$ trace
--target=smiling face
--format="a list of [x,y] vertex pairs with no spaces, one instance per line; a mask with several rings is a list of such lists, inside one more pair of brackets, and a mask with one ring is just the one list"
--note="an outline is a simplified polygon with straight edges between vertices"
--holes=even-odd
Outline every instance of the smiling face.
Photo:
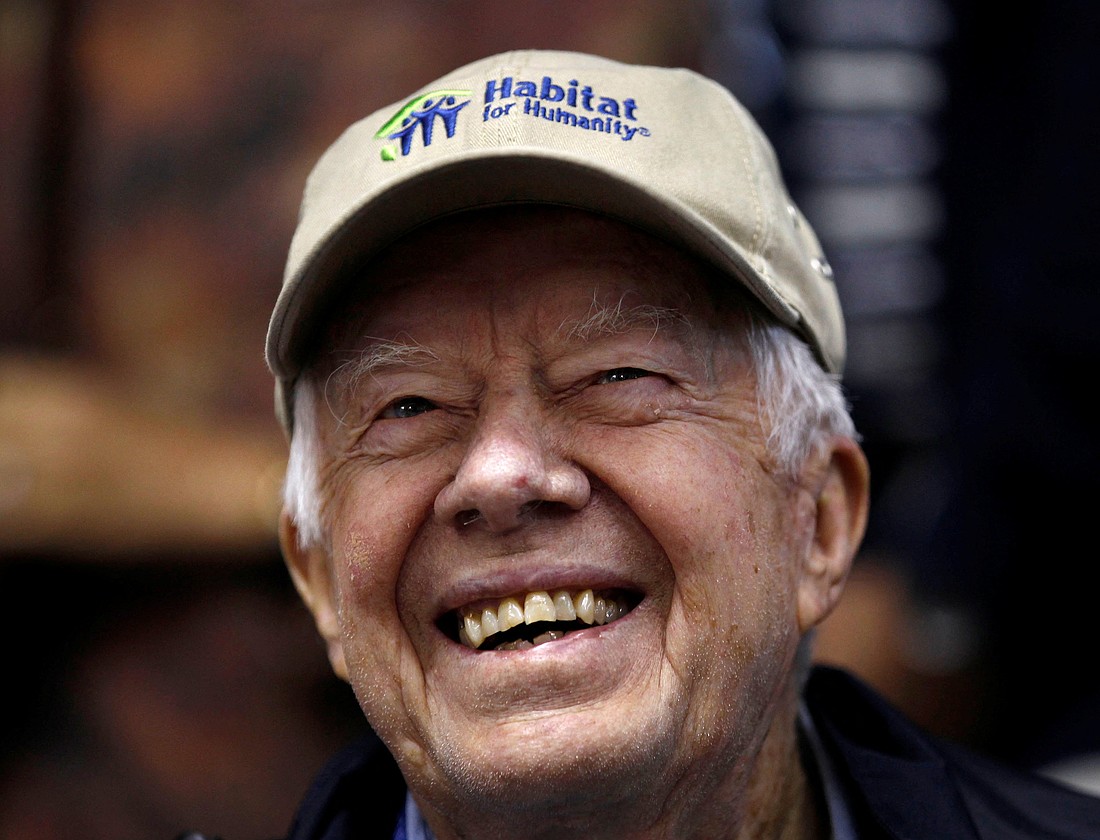
[[534,809],[585,826],[590,837],[662,825],[678,835],[700,802],[721,800],[724,819],[735,822],[751,810],[752,789],[775,793],[795,777],[793,660],[802,632],[822,618],[822,583],[807,571],[821,555],[818,496],[829,466],[800,483],[776,475],[767,453],[745,334],[747,316],[715,305],[704,269],[678,251],[622,225],[570,210],[529,209],[461,217],[423,229],[374,263],[363,285],[373,293],[344,307],[317,375],[328,387],[319,405],[324,546],[298,549],[289,523],[283,540],[292,571],[329,644],[335,668],[350,681],[370,722],[394,755],[438,834],[466,821],[500,836],[507,825],[532,838],[539,830],[516,816]]

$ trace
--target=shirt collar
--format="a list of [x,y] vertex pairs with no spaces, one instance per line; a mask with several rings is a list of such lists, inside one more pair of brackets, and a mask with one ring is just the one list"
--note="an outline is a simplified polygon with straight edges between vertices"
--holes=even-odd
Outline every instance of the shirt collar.
[[830,840],[858,840],[851,808],[833,761],[825,750],[807,707],[802,703],[799,710],[799,723],[806,741],[810,747],[810,753],[815,763],[823,788],[824,797],[828,811],[828,821],[831,829]]

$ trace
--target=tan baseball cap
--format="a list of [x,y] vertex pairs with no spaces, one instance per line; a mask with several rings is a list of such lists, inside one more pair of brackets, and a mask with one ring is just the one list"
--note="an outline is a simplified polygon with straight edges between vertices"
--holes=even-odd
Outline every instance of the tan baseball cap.
[[585,54],[551,51],[514,51],[473,62],[429,84],[408,98],[356,122],[325,152],[309,176],[267,342],[267,361],[276,378],[276,409],[285,430],[291,431],[293,384],[307,360],[312,335],[339,277],[413,228],[449,213],[511,203],[551,203],[598,212],[637,226],[697,254],[746,287],[777,319],[808,340],[825,370],[841,373],[845,352],[844,323],[830,267],[809,224],[787,194],[772,147],[747,110],[722,86],[690,70],[630,65]]

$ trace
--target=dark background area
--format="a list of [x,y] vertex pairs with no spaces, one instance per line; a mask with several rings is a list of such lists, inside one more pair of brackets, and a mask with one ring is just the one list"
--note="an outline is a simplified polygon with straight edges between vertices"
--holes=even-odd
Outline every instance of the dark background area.
[[[700,67],[731,85],[771,131],[794,192],[827,244],[850,315],[853,358],[847,383],[875,476],[871,530],[843,607],[822,631],[820,656],[857,670],[927,728],[1024,767],[1100,751],[1100,673],[1095,667],[1090,535],[1100,472],[1091,393],[1096,384],[1100,191],[1097,118],[1100,11],[1094,3],[775,2],[535,2],[521,15],[505,2],[254,3],[7,0],[0,8],[0,580],[8,606],[0,620],[9,710],[0,767],[0,836],[29,840],[169,837],[191,825],[241,840],[281,833],[308,779],[332,750],[364,726],[347,689],[329,674],[321,645],[282,568],[273,534],[284,445],[272,411],[261,345],[307,169],[344,125],[463,62],[514,46],[579,48],[626,60]],[[892,99],[826,97],[838,58],[905,58]],[[837,202],[903,195],[899,224],[874,241],[853,237]],[[830,150],[807,141],[821,127],[869,134]],[[888,299],[886,277],[912,293]]]
[[1095,318],[1100,292],[1096,279],[1100,245],[1100,123],[1097,119],[1100,8],[1084,1],[991,8],[986,4],[957,4],[958,39],[946,57],[954,94],[946,129],[950,151],[943,177],[952,217],[944,251],[952,280],[943,318],[951,340],[947,369],[958,409],[947,447],[955,478],[949,520],[932,535],[930,575],[982,605],[989,628],[988,656],[993,680],[981,736],[1000,753],[1020,762],[1044,762],[1065,751],[1100,751],[1100,673],[1093,667],[1096,607],[1089,593],[1094,573],[1087,548],[1098,494],[1100,459],[1094,404],[1100,348]]

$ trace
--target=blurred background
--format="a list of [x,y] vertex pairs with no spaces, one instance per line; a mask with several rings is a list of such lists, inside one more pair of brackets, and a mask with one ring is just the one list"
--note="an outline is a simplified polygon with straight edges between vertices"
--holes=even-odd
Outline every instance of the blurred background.
[[628,61],[696,67],[736,91],[772,136],[794,193],[828,249],[850,319],[849,391],[874,471],[872,524],[846,600],[822,631],[818,657],[855,669],[927,728],[1011,763],[1064,774],[1100,752],[1100,669],[1096,668],[1092,528],[1100,472],[1095,415],[1100,207],[1098,103],[1100,8],[1088,1],[1014,4],[905,0],[566,0],[520,3],[491,0],[267,0],[1,0],[0,23],[0,578],[7,714],[0,758],[0,837],[16,840],[151,840],[195,827],[230,840],[261,840],[282,834],[308,781],[332,751],[365,727],[347,688],[330,676],[322,647],[281,566],[274,533],[284,452],[261,348],[307,169],[346,124],[469,60],[514,47],[574,48]]

